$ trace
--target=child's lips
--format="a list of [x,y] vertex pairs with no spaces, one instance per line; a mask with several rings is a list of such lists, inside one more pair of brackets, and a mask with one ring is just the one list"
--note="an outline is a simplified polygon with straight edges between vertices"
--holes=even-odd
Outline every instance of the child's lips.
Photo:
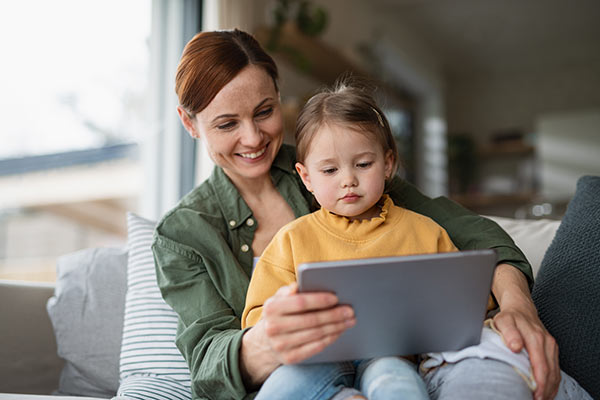
[[352,202],[357,200],[361,197],[360,196],[354,193],[347,193],[342,199],[343,201],[348,202]]

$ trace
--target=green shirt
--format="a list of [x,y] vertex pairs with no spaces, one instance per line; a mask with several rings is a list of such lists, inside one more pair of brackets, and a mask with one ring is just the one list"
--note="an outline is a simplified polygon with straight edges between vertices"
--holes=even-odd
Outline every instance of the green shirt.
[[[252,243],[257,224],[249,207],[221,168],[216,166],[210,178],[188,194],[158,222],[152,247],[156,265],[158,283],[165,301],[179,314],[179,326],[176,343],[190,367],[193,398],[230,399],[251,398],[255,394],[246,392],[239,369],[239,352],[243,333],[240,322],[253,264]],[[456,246],[462,250],[492,248],[498,253],[498,263],[510,263],[523,272],[531,285],[533,281],[531,267],[523,254],[508,235],[495,223],[465,209],[444,197],[432,199],[422,194],[412,185],[400,179],[394,179],[386,190],[396,204],[430,217],[446,229]],[[295,158],[294,147],[283,145],[271,167],[271,176],[276,187],[298,217],[311,212],[312,196],[306,190],[294,168]]]

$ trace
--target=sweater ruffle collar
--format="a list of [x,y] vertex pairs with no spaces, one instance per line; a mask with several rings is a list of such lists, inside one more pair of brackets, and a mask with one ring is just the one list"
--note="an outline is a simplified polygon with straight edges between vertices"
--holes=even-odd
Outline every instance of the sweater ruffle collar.
[[379,203],[383,203],[379,216],[369,219],[352,221],[347,217],[338,215],[322,208],[314,214],[318,222],[326,229],[337,236],[354,240],[359,239],[366,239],[388,219],[390,211],[394,205],[390,197],[384,193]]

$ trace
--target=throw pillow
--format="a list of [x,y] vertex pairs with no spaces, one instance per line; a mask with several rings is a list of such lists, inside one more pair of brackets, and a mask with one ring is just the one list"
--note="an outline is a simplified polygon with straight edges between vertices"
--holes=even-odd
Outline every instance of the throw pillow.
[[126,287],[126,273],[127,249],[123,248],[95,248],[82,250],[60,257],[57,263],[57,278],[54,296],[48,300],[47,309],[56,337],[58,355],[66,361],[61,373],[57,395],[64,395],[109,398],[115,394],[119,385],[118,371]]
[[560,365],[563,370],[577,380],[580,385],[587,390],[593,398],[600,398],[600,317],[600,200],[600,177],[584,176],[577,183],[576,193],[568,206],[566,213],[544,258],[534,287],[532,295],[542,321],[557,341],[559,348]]
[[557,231],[560,221],[547,219],[531,220],[527,220],[508,218],[493,216],[487,216],[497,223],[509,234],[516,244],[524,253],[531,265],[534,279],[538,272],[545,253]]
[[186,362],[174,343],[178,321],[177,315],[164,301],[157,285],[154,261],[151,246],[155,223],[131,213],[127,213],[128,229],[128,244],[129,252],[127,270],[127,289],[120,362],[120,373],[121,383],[117,394],[121,397],[144,400],[168,400],[191,399],[190,373]]

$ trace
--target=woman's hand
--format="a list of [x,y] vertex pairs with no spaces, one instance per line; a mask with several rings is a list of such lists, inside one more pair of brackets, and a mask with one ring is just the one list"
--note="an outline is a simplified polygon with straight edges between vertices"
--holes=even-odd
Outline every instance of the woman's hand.
[[522,273],[512,266],[506,264],[502,264],[497,267],[495,274],[493,289],[500,306],[500,311],[494,318],[494,324],[501,333],[507,346],[514,352],[520,352],[524,347],[528,352],[537,386],[534,396],[535,399],[553,399],[557,393],[561,379],[558,355],[558,347],[555,340],[545,328],[539,318]]
[[273,297],[269,298],[264,304],[261,320],[243,336],[241,354],[242,372],[248,388],[255,388],[261,385],[274,369],[280,365],[297,363],[318,353],[334,341],[348,328],[355,324],[354,312],[350,306],[338,306],[338,300],[336,296],[330,293],[298,293],[296,283],[280,288]]

